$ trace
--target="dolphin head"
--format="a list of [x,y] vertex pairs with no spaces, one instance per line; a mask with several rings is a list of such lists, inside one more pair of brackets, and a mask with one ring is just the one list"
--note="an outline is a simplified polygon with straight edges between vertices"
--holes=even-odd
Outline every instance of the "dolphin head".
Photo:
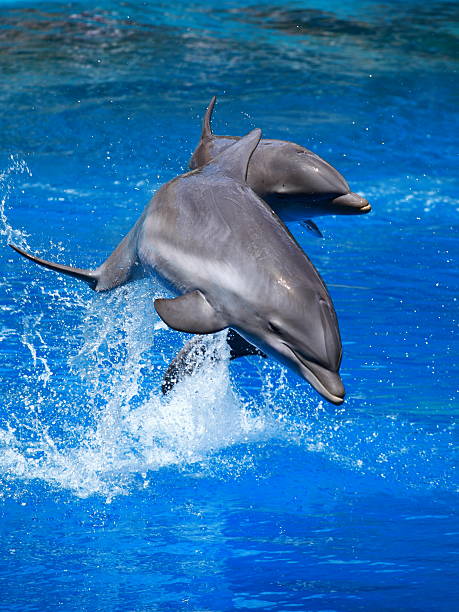
[[326,400],[337,405],[343,403],[345,390],[339,374],[342,355],[342,346],[336,314],[327,292],[316,288],[288,287],[285,282],[283,287],[274,287],[271,299],[267,299],[262,309],[258,302],[257,313],[252,312],[238,329],[247,339],[294,371],[311,384]]
[[261,184],[267,171],[259,172],[252,162],[249,168],[248,179],[256,182],[255,191],[259,193],[264,191],[263,198],[275,208],[282,207],[282,201],[293,200],[310,211],[310,216],[329,214],[364,214],[370,211],[371,207],[367,200],[357,194],[352,192],[345,178],[330,164],[314,153],[298,145],[286,142],[273,143],[272,152],[268,148],[270,141],[266,141],[267,145],[264,154],[269,161],[270,180]]

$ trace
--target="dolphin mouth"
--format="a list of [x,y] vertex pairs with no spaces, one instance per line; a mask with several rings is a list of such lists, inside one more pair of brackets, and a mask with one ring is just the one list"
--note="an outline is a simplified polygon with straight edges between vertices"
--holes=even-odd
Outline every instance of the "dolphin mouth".
[[344,212],[348,214],[365,214],[371,211],[371,206],[369,202],[364,198],[353,192],[348,193],[343,195],[335,198],[332,201],[332,205],[340,209],[340,212]]
[[314,389],[328,401],[336,405],[342,404],[345,396],[345,389],[339,374],[328,369],[316,363],[306,359],[300,354],[290,347],[288,347],[295,357],[298,362],[298,366],[301,374],[314,388]]

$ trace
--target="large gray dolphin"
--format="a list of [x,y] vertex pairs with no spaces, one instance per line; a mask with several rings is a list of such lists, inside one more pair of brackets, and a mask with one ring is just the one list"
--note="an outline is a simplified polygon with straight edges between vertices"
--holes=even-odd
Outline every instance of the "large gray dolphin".
[[[297,144],[285,140],[262,139],[250,160],[247,176],[247,183],[260,197],[264,199],[284,222],[305,220],[316,216],[342,214],[352,215],[368,213],[372,208],[367,200],[352,192],[345,178],[332,166],[313,152]],[[215,95],[209,105],[204,118],[201,139],[190,160],[190,168],[194,169],[207,163],[239,139],[238,137],[214,135],[211,128],[211,117],[216,101]],[[317,233],[317,229],[314,223],[309,223],[308,227]]]
[[130,280],[139,268],[158,274],[172,286],[180,296],[169,299],[156,299],[154,305],[161,319],[172,329],[195,334],[211,334],[230,327],[251,343],[292,369],[311,384],[325,399],[336,404],[342,403],[345,393],[338,371],[341,362],[342,348],[336,313],[325,285],[312,264],[283,223],[270,207],[244,183],[249,161],[261,138],[261,130],[254,130],[224,151],[208,164],[170,181],[156,193],[134,226],[109,258],[95,270],[86,270],[57,264],[35,257],[16,247],[16,251],[40,265],[85,281],[97,291],[109,290]]

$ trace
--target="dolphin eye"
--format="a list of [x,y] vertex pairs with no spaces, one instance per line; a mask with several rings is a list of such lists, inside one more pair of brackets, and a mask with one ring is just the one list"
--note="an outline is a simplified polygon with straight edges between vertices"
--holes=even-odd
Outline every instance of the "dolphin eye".
[[276,334],[281,335],[281,329],[275,324],[270,321],[268,323],[269,330]]

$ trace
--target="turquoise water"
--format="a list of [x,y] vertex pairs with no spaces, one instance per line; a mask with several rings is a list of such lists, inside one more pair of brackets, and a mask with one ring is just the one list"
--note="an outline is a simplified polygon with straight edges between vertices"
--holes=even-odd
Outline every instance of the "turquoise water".
[[[1,3],[0,12],[0,221],[2,278],[0,452],[0,610],[369,610],[456,610],[459,540],[457,456],[458,388],[458,202],[457,198],[458,56],[457,5],[453,2],[266,2],[138,3],[102,1],[95,3]],[[205,364],[199,376],[180,385],[167,400],[159,393],[163,372],[187,336],[162,328],[151,301],[166,292],[159,281],[144,279],[105,295],[31,265],[6,247],[9,240],[49,259],[92,268],[109,254],[161,184],[184,171],[198,139],[202,114],[213,94],[220,96],[213,120],[216,133],[243,134],[258,126],[267,137],[291,139],[310,148],[337,167],[374,208],[368,216],[317,219],[324,241],[292,223],[291,230],[329,285],[340,323],[344,352],[341,372],[348,396],[340,409],[324,403],[310,387],[274,362],[253,358]],[[215,338],[216,349],[225,355],[224,340]]]

